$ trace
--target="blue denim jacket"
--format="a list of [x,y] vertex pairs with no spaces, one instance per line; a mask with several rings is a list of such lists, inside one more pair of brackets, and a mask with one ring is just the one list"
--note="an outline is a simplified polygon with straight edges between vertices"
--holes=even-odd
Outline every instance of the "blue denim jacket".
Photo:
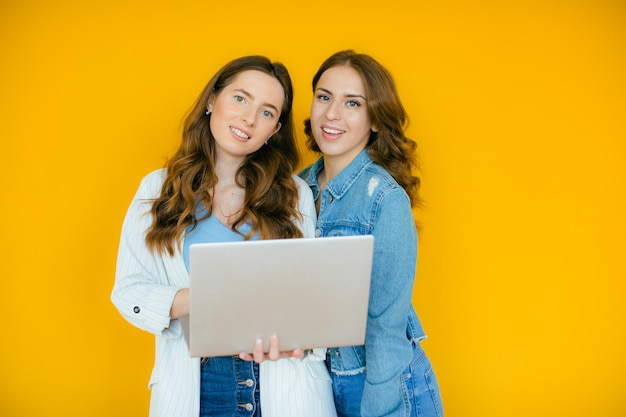
[[316,237],[371,234],[375,237],[373,265],[365,345],[329,349],[331,373],[351,375],[367,371],[361,410],[364,415],[387,415],[393,409],[401,416],[407,395],[402,374],[412,360],[412,344],[417,344],[426,337],[411,303],[417,256],[417,235],[409,197],[389,173],[370,159],[364,149],[345,169],[327,183],[326,189],[321,191],[317,182],[317,175],[323,168],[323,156],[299,174],[310,185],[315,200],[321,197],[320,210],[316,226]]

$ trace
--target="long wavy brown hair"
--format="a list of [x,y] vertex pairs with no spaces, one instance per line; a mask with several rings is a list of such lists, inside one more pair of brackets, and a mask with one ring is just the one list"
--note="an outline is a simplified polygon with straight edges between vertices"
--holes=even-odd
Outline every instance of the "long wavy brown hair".
[[[417,143],[404,135],[409,122],[408,116],[401,101],[394,81],[389,71],[369,55],[357,53],[351,50],[346,50],[335,53],[323,62],[313,78],[312,87],[314,93],[320,78],[325,71],[335,66],[349,66],[355,69],[360,75],[364,85],[367,98],[367,109],[371,124],[377,128],[377,132],[371,131],[367,146],[369,156],[373,161],[387,170],[404,189],[410,198],[413,207],[423,205],[419,193],[420,179],[416,172],[420,167],[416,155]],[[306,119],[305,123],[306,145],[312,152],[321,153],[312,133],[310,119]]]
[[[158,198],[154,199],[151,209],[153,221],[146,235],[146,244],[151,250],[163,255],[165,250],[171,257],[180,245],[185,230],[191,226],[190,230],[196,227],[199,221],[210,216],[212,209],[212,196],[218,180],[215,171],[215,140],[210,128],[210,115],[206,114],[208,99],[217,95],[241,72],[249,70],[262,71],[278,80],[284,91],[284,101],[278,123],[282,126],[263,147],[246,157],[236,176],[237,184],[245,189],[243,209],[231,227],[234,232],[239,233],[237,229],[246,222],[251,222],[251,231],[243,237],[247,240],[258,233],[261,239],[302,237],[302,233],[293,221],[301,217],[297,209],[298,189],[291,175],[299,164],[299,155],[296,143],[292,112],[293,92],[290,75],[284,65],[261,56],[248,56],[233,60],[220,69],[209,81],[185,118],[181,144],[178,150],[166,163],[167,174]],[[200,202],[209,212],[198,219]]]

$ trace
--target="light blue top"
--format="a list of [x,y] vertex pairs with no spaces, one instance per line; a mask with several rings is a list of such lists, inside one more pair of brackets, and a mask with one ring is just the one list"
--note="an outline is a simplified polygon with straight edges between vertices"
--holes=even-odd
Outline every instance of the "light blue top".
[[[214,216],[211,216],[198,223],[195,229],[185,234],[183,246],[183,255],[186,268],[189,270],[189,245],[196,243],[231,242],[244,240],[243,236],[236,233],[222,223]],[[250,229],[250,224],[246,223],[238,229],[244,236]],[[206,210],[201,204],[198,208],[198,218],[206,214]],[[258,239],[258,236],[255,236],[251,239]]]
[[373,265],[365,345],[329,349],[331,373],[351,375],[367,371],[361,406],[362,416],[403,416],[404,402],[408,400],[402,374],[412,360],[412,342],[417,343],[426,337],[412,305],[412,295],[417,256],[417,234],[409,197],[388,172],[369,158],[367,150],[363,150],[346,168],[328,182],[325,189],[321,191],[317,179],[318,174],[323,168],[323,156],[299,174],[310,186],[315,200],[320,199],[320,209],[316,225],[316,237],[371,234],[375,237]]

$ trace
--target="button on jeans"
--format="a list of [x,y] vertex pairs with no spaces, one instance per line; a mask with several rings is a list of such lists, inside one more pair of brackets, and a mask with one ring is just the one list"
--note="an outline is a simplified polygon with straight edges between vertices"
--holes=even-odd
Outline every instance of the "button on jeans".
[[258,365],[253,362],[248,362],[232,356],[204,358],[201,361],[201,384],[200,417],[261,417],[259,398],[259,372]]

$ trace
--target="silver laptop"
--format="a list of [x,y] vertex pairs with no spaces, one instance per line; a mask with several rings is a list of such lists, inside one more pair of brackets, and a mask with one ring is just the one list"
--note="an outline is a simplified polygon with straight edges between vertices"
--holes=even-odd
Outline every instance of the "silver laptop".
[[285,239],[196,244],[190,245],[190,315],[181,320],[191,357],[203,357],[233,355],[252,352],[256,338],[263,338],[267,353],[271,334],[279,335],[282,350],[359,345],[364,345],[372,264],[374,238],[370,235],[316,238]]

